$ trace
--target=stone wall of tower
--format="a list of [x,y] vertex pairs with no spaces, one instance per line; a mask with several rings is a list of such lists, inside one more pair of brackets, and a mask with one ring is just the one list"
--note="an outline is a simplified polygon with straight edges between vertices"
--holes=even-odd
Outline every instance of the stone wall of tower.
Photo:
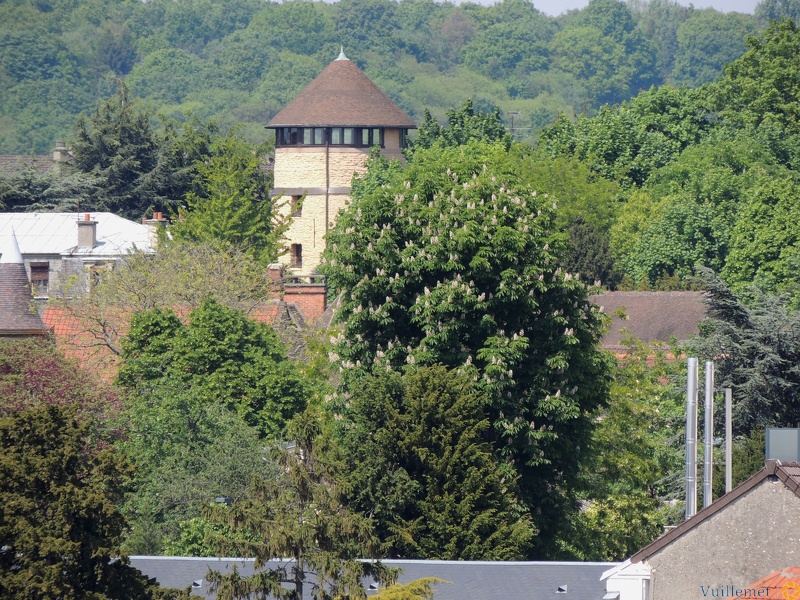
[[[287,268],[287,277],[305,277],[315,272],[320,263],[321,255],[325,247],[326,215],[328,226],[332,225],[338,212],[347,205],[353,173],[362,173],[370,149],[339,146],[322,147],[316,146],[297,146],[276,148],[274,170],[274,193],[283,193],[285,201],[280,212],[287,217],[292,214],[291,197],[305,194],[300,215],[291,217],[291,224],[287,233],[287,248],[299,244],[302,248],[302,267],[292,267],[292,254],[288,251],[280,260]],[[387,128],[384,133],[384,147],[381,153],[390,158],[403,159],[400,143],[400,130]],[[327,212],[326,207],[326,188],[327,192]]]

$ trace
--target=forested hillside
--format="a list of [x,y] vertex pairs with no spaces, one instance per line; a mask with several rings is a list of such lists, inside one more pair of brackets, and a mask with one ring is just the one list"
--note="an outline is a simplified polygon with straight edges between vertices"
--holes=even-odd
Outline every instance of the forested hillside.
[[764,0],[756,16],[686,8],[670,0],[593,0],[587,7],[552,18],[536,10],[534,1],[505,0],[492,6],[424,0],[341,0],[335,3],[300,1],[229,0],[223,3],[206,0],[6,0],[0,3],[0,154],[49,153],[57,139],[69,138],[76,116],[115,91],[114,78],[123,78],[134,96],[144,98],[159,115],[183,120],[187,110],[204,120],[214,118],[225,132],[232,124],[242,124],[244,134],[253,142],[265,141],[264,124],[339,52],[339,47],[418,122],[426,107],[441,121],[447,111],[471,96],[479,109],[500,108],[519,139],[530,138],[562,112],[570,116],[595,114],[600,105],[619,103],[656,84],[696,86],[717,79],[723,65],[743,54],[745,36],[761,30],[769,18],[783,17],[793,4]]

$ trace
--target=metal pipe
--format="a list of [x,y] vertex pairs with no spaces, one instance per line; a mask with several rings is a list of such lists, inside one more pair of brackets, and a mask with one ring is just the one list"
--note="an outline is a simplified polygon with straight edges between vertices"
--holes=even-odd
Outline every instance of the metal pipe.
[[725,473],[726,481],[725,488],[727,493],[732,490],[732,446],[733,442],[732,433],[732,392],[731,388],[725,388],[725,436],[726,440],[725,445]]
[[685,516],[688,520],[696,513],[697,495],[696,467],[697,419],[698,360],[698,358],[687,358],[687,403],[686,426],[686,504]]
[[713,475],[713,443],[714,389],[714,366],[712,361],[706,361],[705,366],[705,394],[704,417],[704,457],[703,508],[707,507],[712,503],[713,499],[712,479]]

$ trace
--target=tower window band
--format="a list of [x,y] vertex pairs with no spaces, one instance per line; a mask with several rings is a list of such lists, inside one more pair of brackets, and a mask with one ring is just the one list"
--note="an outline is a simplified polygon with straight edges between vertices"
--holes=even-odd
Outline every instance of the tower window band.
[[[276,129],[276,146],[280,147],[293,146],[323,146],[327,143],[333,146],[345,146],[366,148],[376,146],[384,147],[384,128],[376,127],[370,128],[358,127],[283,127]],[[400,133],[401,147],[405,146],[407,130],[401,128]]]

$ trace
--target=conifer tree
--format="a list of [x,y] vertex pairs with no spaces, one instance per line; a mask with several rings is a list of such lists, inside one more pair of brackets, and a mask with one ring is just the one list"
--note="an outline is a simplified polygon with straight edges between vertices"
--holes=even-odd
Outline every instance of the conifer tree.
[[482,407],[488,402],[468,376],[435,365],[404,374],[375,375],[360,383],[349,399],[350,408],[338,429],[350,505],[373,519],[390,555],[408,558],[457,560],[513,560],[525,557],[535,532],[532,522],[521,507],[514,505],[511,481],[505,481],[485,436],[489,426]]
[[116,507],[123,495],[131,470],[120,456],[106,449],[98,453],[87,450],[88,423],[79,424],[69,410],[53,405],[22,410],[0,421],[0,582],[0,596],[8,598],[85,598],[94,600],[140,598],[151,599],[155,584],[129,565],[128,559],[118,551],[126,522]]

